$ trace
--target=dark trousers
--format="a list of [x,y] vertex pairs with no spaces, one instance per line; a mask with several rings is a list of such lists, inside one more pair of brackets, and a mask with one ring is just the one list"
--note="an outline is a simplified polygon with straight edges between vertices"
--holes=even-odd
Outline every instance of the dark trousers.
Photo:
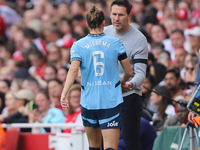
[[123,139],[125,143],[126,149],[127,150],[141,150],[140,141],[140,120],[142,108],[142,97],[136,94],[132,94],[123,98],[124,100],[124,101],[121,106],[122,125],[123,133]]

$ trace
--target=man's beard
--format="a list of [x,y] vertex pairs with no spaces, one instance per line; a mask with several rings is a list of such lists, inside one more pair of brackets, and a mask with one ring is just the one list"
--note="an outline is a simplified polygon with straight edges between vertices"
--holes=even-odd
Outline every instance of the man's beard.
[[169,90],[171,91],[173,91],[177,88],[175,87],[170,87]]

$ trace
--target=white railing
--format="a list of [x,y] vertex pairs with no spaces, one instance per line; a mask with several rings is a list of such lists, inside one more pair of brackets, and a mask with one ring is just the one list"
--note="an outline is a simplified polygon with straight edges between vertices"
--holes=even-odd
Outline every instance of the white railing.
[[[89,147],[87,139],[86,134],[85,132],[78,132],[77,134],[76,127],[83,127],[83,125],[79,124],[46,124],[38,123],[40,124],[30,123],[15,123],[11,124],[2,124],[2,127],[5,128],[32,128],[32,132],[33,134],[40,133],[40,128],[50,128],[52,133],[56,135],[49,135],[49,149],[55,148],[53,149],[57,150],[61,150],[65,149],[70,150],[88,150],[88,146]],[[63,128],[71,128],[71,133],[62,133],[61,130]]]

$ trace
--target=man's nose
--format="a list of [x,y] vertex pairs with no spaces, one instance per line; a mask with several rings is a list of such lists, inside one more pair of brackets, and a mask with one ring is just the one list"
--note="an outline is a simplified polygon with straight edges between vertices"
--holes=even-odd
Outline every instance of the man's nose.
[[119,15],[116,15],[115,18],[115,20],[119,20]]

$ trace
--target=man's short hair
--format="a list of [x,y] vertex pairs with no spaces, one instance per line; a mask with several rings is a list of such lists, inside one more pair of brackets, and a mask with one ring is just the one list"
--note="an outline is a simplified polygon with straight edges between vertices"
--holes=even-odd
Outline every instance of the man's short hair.
[[132,4],[127,0],[114,0],[111,4],[110,10],[111,10],[113,5],[123,6],[126,7],[127,11],[127,14],[130,14],[132,8]]
[[171,73],[173,73],[177,79],[180,77],[180,70],[177,68],[171,68],[173,69],[168,69],[165,74],[166,77],[166,74]]
[[180,33],[184,38],[184,34],[183,30],[179,29],[176,29],[172,31],[170,35],[174,33]]
[[152,42],[151,44],[151,48],[157,48],[158,47],[163,50],[164,48],[164,46],[162,42]]

